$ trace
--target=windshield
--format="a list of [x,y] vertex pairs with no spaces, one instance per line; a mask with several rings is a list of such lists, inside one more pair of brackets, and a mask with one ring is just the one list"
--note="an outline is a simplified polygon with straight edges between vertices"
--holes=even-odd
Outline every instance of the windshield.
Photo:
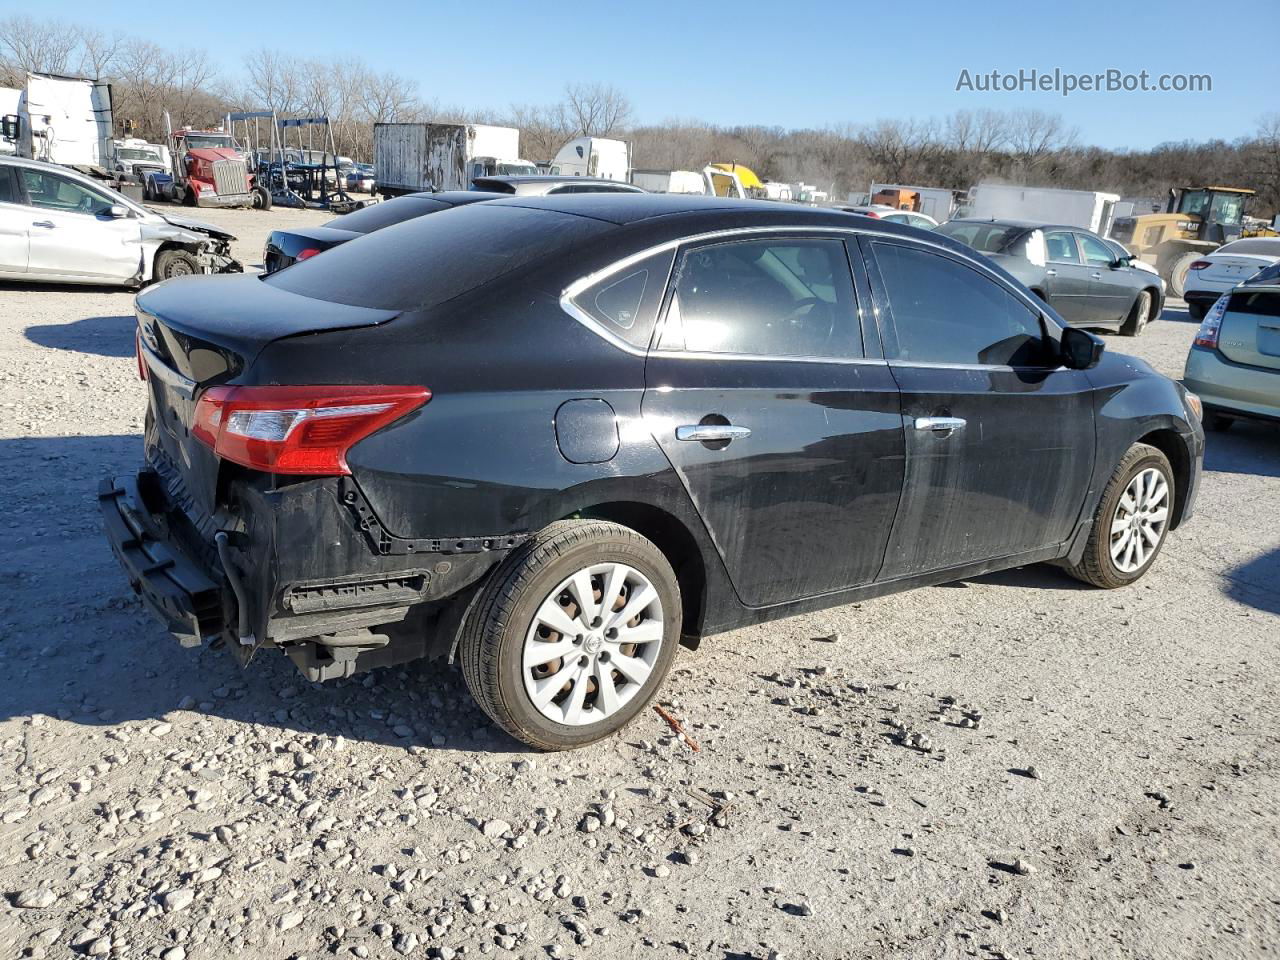
[[1210,208],[1210,221],[1228,225],[1235,225],[1241,223],[1246,197],[1238,194],[1216,193],[1213,197]]
[[223,135],[201,134],[187,134],[185,139],[188,149],[216,149],[220,148],[235,149],[234,142],[231,137]]
[[532,164],[510,163],[501,163],[499,166],[499,174],[508,176],[529,175],[537,175],[537,168]]
[[117,158],[131,160],[146,160],[159,162],[161,158],[158,153],[146,150],[129,148],[121,148],[116,150]]
[[1238,254],[1280,257],[1280,237],[1272,237],[1270,238],[1250,238],[1233,241],[1222,246],[1215,252],[1225,254]]
[[1004,252],[1010,241],[1017,235],[1024,231],[1020,228],[985,222],[952,221],[938,227],[935,232],[952,238],[984,253],[997,253]]

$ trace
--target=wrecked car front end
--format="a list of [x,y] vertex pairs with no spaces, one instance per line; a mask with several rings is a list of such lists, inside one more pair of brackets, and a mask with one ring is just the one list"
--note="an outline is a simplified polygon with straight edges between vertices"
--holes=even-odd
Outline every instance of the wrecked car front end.
[[167,215],[144,219],[140,225],[142,243],[155,251],[165,248],[180,248],[192,254],[204,274],[244,273],[243,264],[232,256],[231,243],[236,237],[207,223]]

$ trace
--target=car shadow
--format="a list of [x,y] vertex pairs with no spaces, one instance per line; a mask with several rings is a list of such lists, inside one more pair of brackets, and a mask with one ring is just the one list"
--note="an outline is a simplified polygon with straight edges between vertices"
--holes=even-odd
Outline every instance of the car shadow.
[[25,328],[24,335],[33,343],[47,348],[112,357],[128,357],[134,355],[136,320],[133,315],[92,316],[70,323],[34,325]]
[[1166,306],[1162,311],[1158,319],[1161,321],[1168,321],[1180,323],[1187,323],[1199,325],[1200,321],[1196,320],[1190,316],[1189,312],[1185,306],[1177,307]]
[[1228,597],[1240,603],[1263,612],[1280,615],[1280,548],[1276,548],[1232,569],[1225,574],[1227,585],[1224,590]]
[[0,527],[0,655],[10,681],[0,686],[0,719],[47,717],[87,726],[126,730],[125,738],[156,735],[161,724],[174,723],[174,738],[201,716],[218,717],[242,726],[247,734],[260,725],[297,735],[414,749],[454,749],[499,754],[523,754],[531,751],[492,724],[472,700],[457,668],[439,660],[386,668],[323,684],[310,684],[279,650],[261,651],[244,670],[225,648],[182,649],[132,592],[101,531],[96,493],[100,475],[133,471],[141,451],[141,436],[134,434],[0,440],[0,471],[16,480],[6,486],[6,509],[13,522]]
[[1058,591],[1070,591],[1092,589],[1080,581],[1070,576],[1061,568],[1045,563],[1003,570],[940,585],[945,587],[964,588],[971,584],[983,584],[1021,589],[1038,589]]
[[1261,421],[1240,419],[1234,422],[1227,432],[1207,432],[1204,465],[1206,473],[1228,473],[1269,477],[1280,477],[1280,425]]

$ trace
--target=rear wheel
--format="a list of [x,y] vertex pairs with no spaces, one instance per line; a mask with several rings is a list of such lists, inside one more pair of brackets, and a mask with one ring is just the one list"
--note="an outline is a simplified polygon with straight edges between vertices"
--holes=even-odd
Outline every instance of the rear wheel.
[[1120,331],[1122,335],[1131,337],[1139,335],[1149,321],[1152,307],[1152,296],[1150,291],[1145,290],[1140,292],[1127,318]]
[[499,726],[524,743],[546,751],[574,748],[600,740],[626,725],[648,704],[671,666],[681,632],[681,600],[677,580],[666,558],[648,540],[621,525],[597,521],[561,521],[546,528],[504,561],[490,578],[461,634],[459,654],[466,683],[480,706]]
[[1188,314],[1193,321],[1199,322],[1203,320],[1206,314],[1207,309],[1203,304],[1187,302],[1187,310]]
[[252,189],[252,205],[254,209],[269,211],[272,207],[272,198],[270,192],[265,186],[259,185],[255,185]]
[[1166,455],[1155,447],[1140,443],[1132,446],[1118,465],[1106,487],[1094,517],[1089,539],[1080,563],[1067,569],[1074,577],[1098,587],[1112,589],[1133,583],[1146,573],[1162,548],[1172,515],[1174,492],[1173,473]]

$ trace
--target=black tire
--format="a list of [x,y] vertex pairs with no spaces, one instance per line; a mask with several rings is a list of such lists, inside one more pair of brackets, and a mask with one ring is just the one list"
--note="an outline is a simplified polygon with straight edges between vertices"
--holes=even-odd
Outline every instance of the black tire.
[[[458,654],[467,686],[480,707],[499,726],[520,741],[541,750],[560,750],[580,747],[601,740],[622,728],[647,707],[671,666],[681,634],[681,598],[678,582],[668,561],[652,543],[631,529],[610,522],[577,520],[553,523],[510,554],[489,577],[461,631]],[[662,644],[648,677],[630,700],[610,716],[582,727],[554,722],[537,710],[525,689],[522,661],[525,638],[539,606],[562,581],[588,566],[608,562],[625,563],[647,578],[659,595],[663,620]]]
[[1207,312],[1207,308],[1203,304],[1188,302],[1186,306],[1189,317],[1194,321],[1199,322],[1203,320]]
[[1204,417],[1203,422],[1205,429],[1214,432],[1225,432],[1231,429],[1235,422],[1233,418],[1224,415],[1215,411],[1206,411]]
[[1135,337],[1141,333],[1149,321],[1153,302],[1150,290],[1143,290],[1138,295],[1129,314],[1119,332],[1124,336]]
[[[1104,490],[1094,518],[1089,538],[1079,564],[1064,568],[1074,577],[1099,588],[1112,589],[1129,585],[1141,578],[1151,567],[1167,539],[1176,493],[1175,481],[1169,460],[1162,451],[1150,445],[1139,443],[1133,445],[1121,460]],[[1123,571],[1114,562],[1110,554],[1111,526],[1121,499],[1131,481],[1141,472],[1153,467],[1161,472],[1168,487],[1167,506],[1169,519],[1165,521],[1159,540],[1150,555],[1140,567],[1130,572]]]
[[157,255],[153,280],[157,282],[180,276],[195,275],[203,273],[203,269],[194,255],[185,250],[172,248],[163,250]]
[[255,185],[252,189],[252,205],[254,209],[268,211],[272,209],[272,198],[269,190],[265,187],[261,185]]

